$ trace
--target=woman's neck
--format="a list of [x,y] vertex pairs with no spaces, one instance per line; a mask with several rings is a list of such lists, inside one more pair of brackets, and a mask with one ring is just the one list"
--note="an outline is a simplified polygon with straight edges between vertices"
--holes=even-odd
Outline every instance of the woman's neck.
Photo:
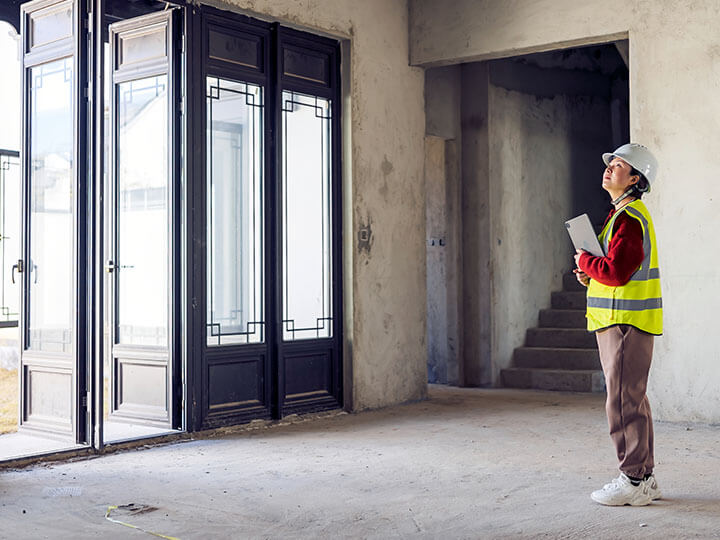
[[614,205],[615,211],[619,210],[626,205],[637,199],[633,196],[628,196],[623,199],[616,204],[618,205]]

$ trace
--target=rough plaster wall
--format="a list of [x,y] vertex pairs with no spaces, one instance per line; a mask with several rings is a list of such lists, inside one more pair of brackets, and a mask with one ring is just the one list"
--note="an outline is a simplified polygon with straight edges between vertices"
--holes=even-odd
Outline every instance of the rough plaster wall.
[[665,336],[656,339],[654,362],[650,377],[649,394],[657,419],[720,422],[720,349],[710,336],[715,315],[720,311],[720,251],[708,247],[717,245],[716,231],[720,223],[720,183],[717,178],[720,123],[710,119],[720,119],[720,34],[716,30],[720,17],[720,3],[714,0],[584,0],[517,0],[510,2],[463,0],[411,0],[411,60],[414,65],[447,64],[481,58],[489,58],[628,37],[630,60],[630,101],[631,139],[651,146],[660,161],[660,173],[653,192],[644,199],[654,218],[659,244],[665,318]]
[[426,134],[444,138],[448,140],[458,140],[460,136],[461,67],[457,65],[438,68],[433,68],[425,70],[425,97],[426,119]]
[[720,252],[718,248],[717,232],[720,227],[720,155],[718,151],[720,138],[720,45],[720,2],[682,2],[667,5],[665,10],[653,9],[646,18],[647,29],[631,33],[630,47],[631,87],[630,113],[633,138],[643,141],[657,151],[661,173],[653,191],[645,200],[653,216],[658,240],[663,290],[665,335],[655,341],[655,353],[650,382],[650,397],[655,415],[662,419],[720,422],[720,348],[712,337],[717,334],[714,327],[720,308]]
[[[233,0],[229,2],[207,2],[219,7],[234,9],[263,19],[276,20],[303,29],[350,40],[349,53],[342,61],[350,63],[350,80],[343,83],[350,86],[351,146],[351,178],[344,177],[344,190],[352,192],[350,222],[344,223],[345,238],[353,238],[352,244],[346,243],[345,275],[351,274],[351,292],[352,304],[345,304],[347,325],[345,351],[347,362],[351,350],[352,394],[352,410],[360,410],[425,398],[427,389],[426,366],[425,244],[425,203],[423,173],[424,129],[423,70],[408,66],[408,9],[405,1],[366,0],[362,2],[351,0]],[[369,239],[359,239],[363,227],[369,234]]]

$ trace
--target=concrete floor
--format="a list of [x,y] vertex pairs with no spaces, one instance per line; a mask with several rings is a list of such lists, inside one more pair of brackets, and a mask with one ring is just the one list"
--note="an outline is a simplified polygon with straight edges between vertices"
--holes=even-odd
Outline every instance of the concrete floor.
[[666,498],[645,508],[605,508],[590,501],[589,493],[616,475],[615,460],[605,424],[602,396],[524,391],[433,387],[429,401],[361,414],[340,414],[168,445],[65,463],[39,465],[24,470],[0,472],[0,538],[148,538],[147,534],[104,519],[110,505],[136,505],[112,511],[110,517],[155,533],[183,538],[685,538],[720,536],[720,487],[716,470],[720,461],[720,427],[656,423],[657,477]]

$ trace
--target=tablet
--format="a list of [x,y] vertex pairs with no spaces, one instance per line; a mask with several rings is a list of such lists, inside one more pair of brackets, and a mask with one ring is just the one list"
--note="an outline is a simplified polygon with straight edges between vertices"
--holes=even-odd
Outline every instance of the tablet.
[[586,251],[593,255],[601,257],[605,255],[601,247],[587,214],[583,214],[565,222],[566,227],[574,246],[576,250],[581,249]]

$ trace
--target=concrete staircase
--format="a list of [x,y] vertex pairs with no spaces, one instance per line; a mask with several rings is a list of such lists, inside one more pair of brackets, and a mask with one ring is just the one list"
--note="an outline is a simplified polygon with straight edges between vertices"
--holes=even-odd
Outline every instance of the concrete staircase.
[[570,273],[563,276],[563,290],[552,293],[550,309],[541,309],[539,315],[540,327],[527,330],[525,346],[516,348],[513,357],[513,367],[501,370],[501,382],[504,387],[546,390],[581,392],[605,392],[605,384],[594,334],[587,332],[585,315],[586,301],[585,289],[576,280],[574,274]]

